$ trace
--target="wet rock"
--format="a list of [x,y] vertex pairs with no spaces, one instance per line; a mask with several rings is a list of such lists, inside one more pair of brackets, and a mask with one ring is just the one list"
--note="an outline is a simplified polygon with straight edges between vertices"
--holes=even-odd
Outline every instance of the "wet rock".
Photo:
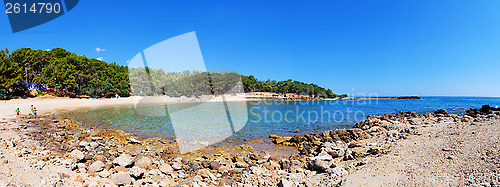
[[272,143],[278,144],[282,144],[292,138],[290,137],[284,137],[277,135],[273,135],[275,134],[269,136],[269,138],[274,142]]
[[445,109],[441,109],[436,111],[435,110],[434,114],[440,114],[447,115],[448,113]]
[[115,164],[126,167],[127,166],[132,165],[133,161],[133,159],[130,155],[126,154],[122,154],[122,155],[118,157],[113,160],[113,164]]
[[69,158],[73,159],[76,162],[82,161],[85,157],[85,155],[80,151],[76,149],[74,150],[69,154]]
[[128,174],[123,172],[119,172],[121,173],[118,173],[111,175],[110,180],[116,185],[127,185],[132,184],[133,180],[131,176]]
[[89,166],[88,171],[89,173],[93,173],[102,171],[103,170],[105,165],[104,164],[102,161],[97,161],[93,163]]

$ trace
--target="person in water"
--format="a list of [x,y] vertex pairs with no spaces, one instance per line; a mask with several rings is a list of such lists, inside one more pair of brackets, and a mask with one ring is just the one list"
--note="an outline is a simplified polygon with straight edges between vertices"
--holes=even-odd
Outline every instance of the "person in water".
[[37,117],[37,110],[35,106],[32,110],[35,117],[36,115]]
[[18,107],[15,111],[17,116],[18,115],[19,117],[20,113],[20,109]]

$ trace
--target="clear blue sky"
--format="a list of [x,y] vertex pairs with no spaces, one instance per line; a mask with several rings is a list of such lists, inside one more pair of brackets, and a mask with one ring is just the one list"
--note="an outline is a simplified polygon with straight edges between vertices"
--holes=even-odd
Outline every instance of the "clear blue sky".
[[[73,52],[93,58],[103,57],[105,61],[123,64],[143,49],[163,40],[192,31],[196,31],[207,69],[217,68],[232,69],[246,75],[254,74],[258,79],[269,79],[284,80],[289,78],[306,82],[312,82],[331,89],[338,93],[356,94],[361,93],[376,93],[380,95],[435,95],[500,96],[500,1],[493,0],[475,1],[394,0],[338,1],[331,0],[315,1],[276,1],[262,0],[202,1],[107,1],[81,0],[75,8],[63,16],[40,26],[12,34],[6,13],[0,15],[0,47],[12,50],[22,47],[41,49],[61,47]],[[95,51],[97,47],[107,50],[100,52]],[[5,12],[5,6],[0,11]]]

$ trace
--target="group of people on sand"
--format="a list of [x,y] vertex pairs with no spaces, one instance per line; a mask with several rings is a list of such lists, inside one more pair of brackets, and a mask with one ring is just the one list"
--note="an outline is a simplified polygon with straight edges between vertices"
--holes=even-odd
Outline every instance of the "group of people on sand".
[[[37,116],[37,111],[36,106],[35,108],[32,104],[30,108],[31,112],[28,114],[31,115]],[[15,111],[17,116],[21,115],[20,114],[20,108],[17,108]]]

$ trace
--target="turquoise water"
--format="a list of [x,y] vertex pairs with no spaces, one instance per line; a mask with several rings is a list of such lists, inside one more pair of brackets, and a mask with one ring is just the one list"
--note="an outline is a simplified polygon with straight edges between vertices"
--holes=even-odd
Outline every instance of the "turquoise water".
[[367,115],[378,115],[403,111],[413,111],[419,113],[433,112],[439,109],[446,109],[449,113],[462,114],[469,108],[478,108],[485,104],[497,107],[500,106],[500,98],[486,97],[424,97],[420,100],[390,100],[368,101],[307,101],[283,102],[275,101],[227,102],[227,106],[222,103],[185,104],[173,104],[157,106],[153,106],[148,110],[165,110],[161,116],[156,112],[138,112],[134,106],[125,106],[93,109],[68,112],[59,114],[73,120],[92,124],[101,128],[119,129],[135,133],[140,136],[147,137],[179,138],[195,140],[201,137],[211,137],[208,139],[235,138],[249,138],[265,136],[272,134],[292,134],[295,129],[299,129],[303,133],[311,133],[334,129],[347,127],[365,119]]

